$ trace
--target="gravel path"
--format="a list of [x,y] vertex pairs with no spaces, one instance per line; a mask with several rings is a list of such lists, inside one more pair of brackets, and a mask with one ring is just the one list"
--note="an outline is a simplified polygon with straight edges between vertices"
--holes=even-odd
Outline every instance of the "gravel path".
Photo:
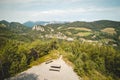
[[63,61],[62,56],[60,58],[49,62],[45,62],[39,65],[35,66],[34,66],[31,68],[21,73],[16,76],[9,79],[7,80],[79,80],[79,78],[75,72],[73,71],[72,67],[69,66]]

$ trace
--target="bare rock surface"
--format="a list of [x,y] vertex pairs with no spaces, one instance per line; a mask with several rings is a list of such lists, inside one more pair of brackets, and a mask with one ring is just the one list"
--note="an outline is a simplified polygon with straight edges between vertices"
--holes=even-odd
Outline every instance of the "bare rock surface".
[[45,62],[39,65],[35,66],[34,66],[31,68],[17,75],[16,76],[9,79],[7,80],[79,80],[79,78],[75,72],[73,71],[72,67],[71,67],[64,62],[62,58],[62,55],[59,59],[53,60],[49,62]]

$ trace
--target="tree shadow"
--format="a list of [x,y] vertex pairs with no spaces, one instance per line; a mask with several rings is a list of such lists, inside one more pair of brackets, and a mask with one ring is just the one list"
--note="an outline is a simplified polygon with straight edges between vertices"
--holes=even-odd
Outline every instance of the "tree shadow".
[[23,73],[15,77],[13,77],[7,80],[38,80],[38,75],[30,73],[31,74],[27,73]]

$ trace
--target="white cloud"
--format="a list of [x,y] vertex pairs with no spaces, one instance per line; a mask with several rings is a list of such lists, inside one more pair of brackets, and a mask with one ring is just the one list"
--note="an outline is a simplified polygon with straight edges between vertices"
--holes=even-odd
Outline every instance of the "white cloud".
[[105,17],[108,16],[108,13],[110,18],[112,14],[113,18],[115,15],[114,16],[113,12],[118,12],[116,13],[117,15],[120,14],[120,11],[118,11],[120,8],[120,7],[114,8],[105,8],[91,7],[87,8],[87,7],[85,8],[80,8],[64,9],[54,9],[48,10],[38,11],[40,10],[32,11],[16,11],[18,10],[14,11],[9,10],[5,11],[7,10],[2,10],[1,13],[2,16],[0,16],[0,19],[5,19],[9,21],[13,21],[24,22],[28,20],[36,21],[39,20],[45,20],[49,21],[56,20],[69,20],[67,21],[74,20],[91,20],[95,19],[99,17],[100,20],[101,16]]
[[105,9],[101,8],[95,8],[91,7],[93,8],[84,8],[70,9],[61,9],[57,10],[59,9],[54,10],[40,11],[35,11],[35,14],[34,12],[33,16],[46,15],[64,15],[73,14],[84,13],[95,12],[99,12],[109,10],[107,11],[111,10],[114,10],[114,8],[110,9],[112,8],[108,9],[110,8],[103,8]]

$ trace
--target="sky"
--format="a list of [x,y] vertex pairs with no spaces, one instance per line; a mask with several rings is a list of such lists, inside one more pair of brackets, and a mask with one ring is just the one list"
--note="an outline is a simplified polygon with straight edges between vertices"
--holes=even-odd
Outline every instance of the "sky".
[[19,22],[23,23],[27,21],[87,21],[104,20],[109,20],[120,21],[120,0],[0,0],[0,20],[6,20],[10,22],[14,21],[15,22]]

